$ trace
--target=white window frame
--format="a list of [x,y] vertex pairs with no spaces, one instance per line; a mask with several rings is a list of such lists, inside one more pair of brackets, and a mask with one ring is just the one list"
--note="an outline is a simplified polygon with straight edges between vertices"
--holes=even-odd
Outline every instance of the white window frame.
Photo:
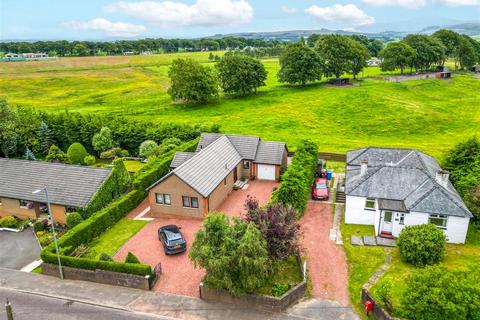
[[[23,209],[28,209],[28,205],[30,202],[30,201],[22,199],[19,199],[19,207]],[[25,205],[22,205],[22,202],[25,202]]]
[[[365,210],[374,211],[376,210],[376,199],[374,198],[367,197],[365,203]],[[373,202],[373,207],[368,207],[367,204]]]
[[163,194],[161,193],[155,193],[155,200],[156,204],[158,204],[163,205],[164,203]]
[[[430,214],[428,219],[428,223],[433,224],[440,229],[445,230],[447,229],[448,221],[448,217],[447,215],[431,214]],[[444,221],[444,225],[439,225],[435,223],[432,223],[431,218]]]

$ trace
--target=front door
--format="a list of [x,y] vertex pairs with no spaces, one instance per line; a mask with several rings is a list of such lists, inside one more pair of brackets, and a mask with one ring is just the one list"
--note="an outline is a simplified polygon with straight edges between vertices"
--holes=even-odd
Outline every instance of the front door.
[[390,211],[384,211],[383,213],[383,217],[382,232],[384,232],[391,233],[393,229],[392,218],[393,220],[393,213]]

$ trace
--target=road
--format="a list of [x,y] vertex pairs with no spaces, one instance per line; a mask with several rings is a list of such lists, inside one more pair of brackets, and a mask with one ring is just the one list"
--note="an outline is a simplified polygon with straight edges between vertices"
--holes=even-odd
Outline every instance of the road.
[[10,300],[14,314],[14,320],[29,320],[33,319],[40,320],[89,320],[93,319],[110,320],[134,320],[173,319],[171,318],[135,313],[123,310],[96,306],[64,299],[55,298],[0,288],[0,319],[6,319],[6,316],[4,303],[7,297]]

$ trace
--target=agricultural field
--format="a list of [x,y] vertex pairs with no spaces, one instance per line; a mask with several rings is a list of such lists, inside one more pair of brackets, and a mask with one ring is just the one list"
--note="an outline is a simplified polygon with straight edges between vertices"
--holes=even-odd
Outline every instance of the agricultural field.
[[146,56],[129,56],[64,58],[53,61],[43,61],[0,64],[0,97],[6,98],[11,105],[30,106],[48,112],[90,112],[121,115],[153,121],[198,124],[219,123],[223,132],[259,135],[265,139],[286,141],[293,150],[300,139],[308,138],[316,140],[322,151],[339,152],[368,145],[396,147],[416,147],[439,158],[456,143],[478,132],[480,127],[480,80],[468,74],[456,74],[452,80],[427,79],[395,83],[383,81],[385,75],[377,67],[367,68],[353,86],[339,88],[328,85],[324,81],[304,87],[290,87],[277,83],[276,76],[280,66],[277,59],[262,60],[269,73],[266,87],[261,88],[257,95],[241,99],[224,97],[203,106],[189,106],[173,103],[167,93],[169,64],[177,57],[188,57],[213,66],[208,57],[209,53],[180,53]]

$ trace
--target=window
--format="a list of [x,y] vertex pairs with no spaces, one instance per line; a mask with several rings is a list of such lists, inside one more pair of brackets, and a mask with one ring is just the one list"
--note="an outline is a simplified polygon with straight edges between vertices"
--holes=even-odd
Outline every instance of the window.
[[155,193],[156,199],[156,203],[159,204],[163,204],[163,194],[159,193]]
[[391,211],[385,211],[384,214],[384,222],[392,222],[392,215],[393,215]]
[[159,204],[170,205],[171,203],[171,199],[170,194],[168,194],[156,193],[155,195],[156,199],[156,203]]
[[25,208],[29,205],[29,201],[25,200],[19,200],[19,205],[21,208]]
[[223,181],[225,186],[227,185],[227,180],[226,177]]
[[375,199],[373,198],[367,198],[366,201],[365,205],[365,209],[370,210],[375,210]]
[[194,208],[198,208],[198,198],[194,197],[192,197],[191,200],[191,207]]
[[77,211],[77,208],[72,206],[65,206],[65,209],[66,213],[71,213]]
[[190,197],[186,196],[182,196],[183,206],[184,207],[191,207],[190,202]]
[[400,215],[399,223],[400,225],[404,225],[405,215],[406,214],[402,213]]
[[164,204],[169,205],[171,205],[171,199],[170,194],[164,194]]
[[447,227],[447,223],[448,217],[444,215],[429,215],[429,223],[433,224],[440,228],[441,229],[446,229]]
[[248,160],[244,160],[243,163],[243,169],[249,169],[250,167],[250,162]]

